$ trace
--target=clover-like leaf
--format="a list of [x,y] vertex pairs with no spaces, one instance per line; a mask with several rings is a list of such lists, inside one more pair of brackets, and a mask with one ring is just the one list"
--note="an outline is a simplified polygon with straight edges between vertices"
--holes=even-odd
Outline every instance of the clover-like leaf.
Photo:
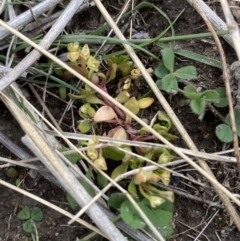
[[161,51],[163,63],[166,68],[171,72],[169,73],[172,73],[174,68],[174,53],[172,49],[173,48],[165,48]]
[[216,134],[219,139],[223,142],[228,143],[233,141],[233,134],[232,130],[230,126],[225,124],[221,124],[216,127]]
[[29,233],[32,233],[34,229],[33,226],[33,222],[30,218],[30,220],[27,220],[23,225],[24,232],[25,231]]
[[31,218],[35,221],[41,221],[43,217],[43,213],[41,209],[37,207],[34,207],[31,212]]
[[201,94],[198,92],[197,91],[195,87],[189,85],[185,87],[184,90],[183,94],[188,98],[193,100],[194,99],[199,99]]
[[200,115],[205,109],[206,103],[204,99],[200,98],[201,99],[197,99],[191,100],[190,105],[191,108],[194,113]]
[[217,91],[219,95],[219,99],[213,102],[213,104],[217,107],[224,107],[228,106],[228,101],[226,93],[226,89],[223,87],[219,87],[215,90]]
[[30,219],[31,215],[31,211],[29,207],[27,206],[26,206],[18,213],[18,217],[21,221],[22,220]]
[[207,90],[201,93],[201,99],[202,97],[205,101],[209,101],[210,102],[219,100],[219,93],[217,91],[213,90]]
[[177,77],[181,79],[188,80],[197,79],[197,72],[196,67],[192,66],[186,66],[178,69],[174,72],[176,76]]
[[169,73],[169,70],[162,64],[160,64],[155,70],[155,74],[158,78],[162,79],[163,77]]
[[166,75],[162,78],[162,82],[161,85],[163,86],[161,86],[163,90],[169,93],[173,91],[178,91],[178,83],[176,78],[173,73],[171,73]]

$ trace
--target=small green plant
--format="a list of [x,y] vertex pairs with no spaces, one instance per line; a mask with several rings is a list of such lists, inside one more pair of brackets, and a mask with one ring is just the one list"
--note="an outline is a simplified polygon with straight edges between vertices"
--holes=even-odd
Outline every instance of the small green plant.
[[[231,127],[231,123],[229,114],[228,114],[225,119],[225,123],[221,124],[216,127],[216,134],[218,138],[222,141],[226,143],[232,142],[233,140],[233,133]],[[235,110],[234,112],[236,124],[237,130],[237,134],[240,138],[240,112],[239,110]]]
[[194,113],[199,115],[200,114],[204,111],[207,103],[213,102],[217,103],[218,102],[220,97],[218,92],[215,90],[207,90],[202,92],[198,92],[196,88],[192,86],[186,86],[184,89],[184,96],[185,96],[190,99],[190,106],[191,108]]
[[167,92],[168,93],[177,93],[178,91],[178,81],[185,80],[192,80],[197,78],[197,71],[195,67],[193,66],[187,66],[174,70],[174,66],[175,56],[173,51],[172,48],[165,48],[161,51],[162,57],[162,63],[155,69],[155,73],[158,78],[157,82],[156,83],[159,88]]
[[[130,170],[139,169],[138,173],[134,175],[128,185],[128,191],[132,195],[151,221],[165,237],[169,237],[172,232],[172,228],[171,221],[172,217],[174,196],[173,192],[160,190],[153,185],[160,181],[166,185],[170,183],[170,172],[162,168],[152,171],[144,171],[142,168],[146,166],[146,162],[141,158],[127,153],[135,153],[152,161],[161,164],[168,163],[176,158],[172,152],[166,148],[134,147],[119,144],[110,146],[104,146],[97,149],[95,146],[100,144],[98,136],[93,136],[88,142],[84,141],[79,141],[79,145],[87,147],[86,154],[96,167],[104,171],[108,171],[108,162],[115,163],[115,167],[109,175],[114,179]],[[114,98],[137,116],[144,109],[149,108],[154,102],[154,98],[150,97],[140,97],[131,90],[135,88],[136,82],[141,80],[142,73],[139,69],[135,69],[128,56],[124,55],[112,57],[106,60],[107,69],[102,72],[100,64],[94,57],[90,55],[90,50],[86,44],[82,48],[76,43],[71,43],[68,47],[69,53],[67,58],[71,61],[70,66],[106,93],[109,93],[109,84],[112,80],[117,82],[117,92]],[[119,140],[146,141],[153,141],[157,138],[144,128],[138,128],[130,116],[126,114],[119,108],[85,84],[80,89],[80,95],[68,94],[69,97],[83,102],[78,111],[79,115],[81,119],[78,126],[78,130],[82,133],[87,133],[99,127],[100,124],[107,123],[110,128],[104,135]],[[147,226],[132,207],[128,200],[124,199],[124,201],[118,206],[121,217],[126,223],[135,228],[142,228],[151,233]],[[152,128],[167,139],[172,141],[178,138],[171,133],[174,128],[173,123],[164,111],[158,111],[155,122],[152,124]],[[100,188],[104,188],[108,183],[107,179],[97,171],[97,182]],[[174,72],[169,63],[165,61],[165,63],[171,73],[176,76],[183,76],[186,71],[178,70]],[[79,209],[79,206],[71,196],[67,193],[67,200],[73,209]],[[82,183],[90,195],[94,195],[94,190],[86,183]],[[87,175],[89,179],[92,175],[93,168],[89,168]],[[114,195],[110,200],[109,206],[113,205]],[[151,68],[147,70],[151,75],[153,71]],[[160,218],[155,218],[157,213]],[[131,209],[130,213],[126,210]]]
[[35,221],[36,222],[38,222],[42,220],[43,216],[43,214],[40,208],[36,207],[35,206],[32,210],[27,206],[25,206],[18,214],[18,218],[25,221],[23,225],[23,230],[31,234],[32,238],[33,241],[39,241],[39,238],[37,229]]

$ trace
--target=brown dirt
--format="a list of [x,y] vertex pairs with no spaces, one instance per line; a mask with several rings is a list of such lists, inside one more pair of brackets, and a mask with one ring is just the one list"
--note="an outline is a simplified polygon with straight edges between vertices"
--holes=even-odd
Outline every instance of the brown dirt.
[[[2,186],[0,186],[0,241],[16,241],[31,240],[30,236],[22,230],[22,222],[17,218],[17,214],[23,206],[27,205],[31,207],[37,206],[42,209],[44,216],[43,220],[37,224],[40,240],[45,240],[72,241],[85,236],[88,232],[86,229],[76,224],[71,226],[67,226],[68,219],[60,214],[24,196]],[[172,186],[203,199],[203,202],[197,202],[182,196],[176,195],[174,215],[174,233],[171,241],[192,240],[201,232],[217,209],[209,207],[204,203],[204,199],[218,201],[212,188],[206,189],[201,189],[198,185],[181,180],[181,182]],[[204,118],[201,122],[196,115],[192,113],[189,106],[182,106],[179,104],[182,99],[182,95],[171,96],[165,95],[188,132],[200,150],[204,150],[207,152],[213,152],[221,150],[223,146],[221,142],[217,140],[214,132],[216,125],[221,122],[208,110]],[[207,32],[207,28],[197,13],[184,1],[180,1],[176,4],[175,0],[161,1],[150,1],[161,8],[169,17],[172,21],[179,14],[182,9],[186,9],[174,26],[176,35],[192,34],[196,33]],[[240,234],[235,228],[224,209],[221,209],[213,220],[204,231],[199,240],[230,240],[235,241],[240,240]],[[71,211],[66,199],[66,194],[61,190],[43,178],[36,181],[27,176],[25,180],[24,188],[29,191],[45,199],[58,205],[64,209]],[[199,78],[195,83],[201,85],[204,89],[215,88],[223,85],[221,78],[221,70],[202,64],[177,57],[176,64],[176,68],[188,65],[193,65],[197,67]],[[137,14],[138,25],[143,27],[143,30],[149,33],[150,37],[154,37],[167,27],[167,22],[152,9],[143,9]],[[6,135],[16,143],[23,147],[20,141],[23,133],[14,119],[2,103],[0,103],[0,128]],[[208,162],[220,182],[229,182],[229,188],[234,192],[239,194],[239,179],[236,175],[235,166],[229,164],[225,165],[217,163]],[[76,16],[70,26],[75,31],[88,30],[96,29],[98,24],[104,22],[97,9],[92,9]],[[202,40],[190,40],[175,43],[179,47],[219,59],[218,51],[215,44],[209,43]],[[190,176],[202,183],[208,182],[189,166],[180,167],[182,173]],[[49,103],[56,119],[60,118],[60,113],[59,109],[64,109],[61,102],[55,100],[52,102],[50,98]],[[119,13],[120,6],[116,1],[109,0],[104,2],[108,9],[114,16]],[[227,61],[230,65],[236,58],[234,51],[221,39],[225,51],[227,55]],[[0,143],[0,148],[1,156],[14,159],[17,158],[7,150]],[[147,58],[141,54],[143,60],[147,67],[155,67],[158,63],[151,59]],[[7,177],[5,169],[0,169],[0,178],[14,184],[14,180]],[[150,46],[148,49],[155,53],[159,53],[160,49],[155,46]],[[65,120],[64,130],[71,131],[69,120]],[[211,7],[221,14],[218,3],[212,3]],[[27,170],[23,168],[17,168],[23,176],[27,174]],[[152,112],[161,107],[157,104],[153,107]],[[36,104],[36,100],[33,97],[30,101]],[[177,142],[181,146],[185,146],[183,142]],[[147,91],[142,86],[141,91]],[[90,21],[91,25],[85,24]],[[145,116],[149,119],[149,114]],[[83,217],[88,220],[87,216]]]

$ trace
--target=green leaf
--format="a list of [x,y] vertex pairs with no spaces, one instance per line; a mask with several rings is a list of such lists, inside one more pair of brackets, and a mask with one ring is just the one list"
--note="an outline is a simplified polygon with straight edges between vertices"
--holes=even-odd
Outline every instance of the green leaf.
[[184,96],[186,96],[188,98],[194,100],[192,99],[196,99],[200,98],[200,96],[201,94],[197,92],[196,88],[192,86],[188,85],[190,86],[186,86],[184,89]]
[[41,209],[37,207],[34,207],[31,212],[31,218],[35,221],[41,221],[43,217],[43,213]]
[[121,217],[125,223],[129,225],[134,228],[139,229],[144,227],[145,225],[145,223],[140,216],[134,207],[129,200],[127,200],[123,202],[121,206]]
[[10,167],[9,169],[8,167],[7,173],[6,173],[8,177],[13,178],[17,178],[19,174],[18,173],[16,169],[12,167]]
[[128,191],[132,196],[137,197],[138,195],[136,186],[134,182],[134,181],[133,177],[132,179],[128,186]]
[[183,67],[178,69],[174,72],[176,76],[177,77],[181,79],[188,80],[197,79],[197,71],[195,67],[193,66],[185,66],[187,67]]
[[111,194],[111,195],[108,201],[108,206],[114,208],[119,209],[124,201],[128,200],[127,199],[126,195],[125,195],[122,193],[115,193]]
[[233,139],[233,133],[229,125],[223,124],[221,124],[216,127],[216,134],[219,139],[224,142],[227,143],[231,142]]
[[169,73],[169,71],[165,66],[161,64],[161,65],[158,66],[155,70],[155,74],[158,78],[162,79],[163,77]]
[[60,97],[62,100],[66,100],[67,98],[67,88],[64,86],[60,87],[59,88],[59,93]]
[[[173,232],[172,222],[173,210],[173,204],[167,200],[161,205],[155,208],[154,209],[150,207],[149,200],[145,199],[140,203],[140,207],[141,207],[143,211],[152,223],[157,229],[165,239],[166,239],[170,238]],[[146,225],[143,229],[153,236],[155,236],[152,232],[150,228]]]
[[191,100],[190,105],[191,108],[194,113],[200,115],[205,109],[206,104],[205,100],[201,98],[202,99],[197,99]]
[[164,76],[162,80],[162,89],[167,92],[169,93],[170,92],[174,90],[177,91],[178,89],[178,84],[177,80],[174,75],[175,74],[170,73],[170,74]]
[[162,90],[163,88],[162,84],[163,86],[162,82],[164,81],[162,79],[158,79],[156,82],[156,86],[159,87],[157,88]]
[[27,206],[26,206],[18,213],[18,217],[21,221],[22,220],[30,219],[31,215],[31,212],[29,207]]
[[202,98],[206,101],[212,102],[210,101],[215,101],[219,100],[219,93],[217,91],[213,90],[207,90],[201,93],[201,98]]
[[108,146],[104,148],[103,151],[103,157],[109,159],[116,161],[119,161],[123,159],[125,155],[125,153],[117,148],[118,147],[112,146]]
[[67,193],[67,200],[73,210],[79,210],[80,208],[80,207],[76,201],[75,202],[75,198],[74,200],[71,195]]
[[172,73],[174,68],[174,53],[172,49],[173,48],[165,48],[161,51],[163,63],[166,68]]
[[94,197],[95,195],[95,191],[91,185],[87,183],[84,179],[80,179],[79,182],[85,189],[91,197]]
[[130,162],[126,161],[128,162],[125,162],[120,165],[114,169],[111,175],[111,178],[114,179],[118,177],[120,175],[125,173],[126,172],[127,172],[128,167],[130,164]]
[[78,127],[79,131],[84,134],[89,132],[91,130],[92,124],[88,121],[84,121],[82,122],[78,125]]
[[107,186],[108,182],[108,179],[103,176],[100,172],[97,172],[97,183],[100,188],[105,188],[103,187]]
[[[234,110],[234,114],[236,123],[237,133],[239,137],[240,135],[240,111],[238,110]],[[228,114],[225,119],[226,122],[230,127],[231,125],[230,115]]]
[[28,220],[23,224],[23,227],[24,231],[29,232],[27,233],[32,233],[34,229],[33,226],[32,222],[34,221],[30,220],[32,219]]
[[224,107],[228,106],[228,100],[226,94],[226,89],[223,87],[219,87],[215,90],[218,92],[219,96],[219,100],[215,101],[214,100],[214,105],[217,107]]
[[[76,153],[72,153],[72,154],[65,155],[65,156],[72,164],[76,164],[81,158],[82,160],[82,156],[80,154]],[[71,150],[70,148],[62,147],[63,148],[59,148],[58,151],[63,152]]]

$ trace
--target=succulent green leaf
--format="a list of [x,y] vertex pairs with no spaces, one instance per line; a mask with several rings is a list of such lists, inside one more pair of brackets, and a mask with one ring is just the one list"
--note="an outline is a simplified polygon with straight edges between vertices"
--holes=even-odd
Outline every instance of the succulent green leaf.
[[185,66],[187,67],[183,67],[178,69],[174,72],[176,76],[177,77],[181,79],[188,80],[197,79],[197,71],[195,67],[193,66]]
[[223,142],[228,143],[232,141],[233,139],[233,133],[229,125],[223,124],[221,124],[216,127],[216,134],[219,139]]
[[162,123],[161,126],[164,126],[168,132],[171,128],[172,128],[173,124],[171,120],[168,115],[164,112],[162,111],[158,111],[158,120],[162,122],[166,122],[164,123],[166,124]]
[[114,79],[115,79],[116,75],[117,68],[117,64],[115,63],[111,63],[113,62],[109,59],[106,60],[109,68],[108,67],[108,71],[106,75],[107,77],[107,82],[109,82]]
[[111,194],[111,195],[108,201],[108,206],[114,208],[119,209],[124,201],[128,200],[127,199],[126,195],[125,195],[122,193],[115,193]]
[[145,223],[140,216],[134,207],[129,200],[127,200],[123,202],[121,206],[121,216],[124,222],[130,226],[137,229],[143,228],[145,225]]
[[[65,156],[72,164],[76,164],[81,158],[82,160],[82,156],[80,154],[76,153],[72,153],[72,154],[65,155]],[[70,148],[62,147],[63,148],[59,148],[58,151],[62,152],[71,150]]]
[[115,161],[119,161],[123,159],[125,155],[125,153],[117,148],[118,147],[112,146],[108,146],[104,148],[103,151],[103,157],[107,159],[110,159]]
[[173,48],[165,48],[161,51],[163,63],[166,68],[172,73],[174,68],[174,53],[172,49]]
[[83,179],[80,179],[79,182],[85,189],[91,197],[94,197],[95,193],[95,191],[91,185]]
[[130,75],[130,74],[134,67],[132,62],[128,62],[126,63],[122,63],[117,66],[117,71],[118,69],[121,73],[123,78],[124,77]]
[[75,202],[75,198],[74,200],[71,195],[67,193],[67,200],[73,210],[79,210],[80,208],[80,207],[76,201]]
[[188,98],[194,100],[192,99],[196,99],[200,98],[200,96],[201,94],[197,92],[196,88],[192,86],[188,85],[190,86],[186,86],[184,89],[184,96],[186,96]]
[[18,213],[18,217],[21,221],[22,220],[30,219],[31,215],[31,211],[29,207],[27,206],[26,206]]
[[223,87],[219,87],[215,90],[217,91],[219,95],[219,99],[213,102],[216,107],[224,107],[228,106],[228,101],[226,93],[226,89]]
[[67,88],[65,86],[61,86],[60,88],[59,86],[59,93],[60,97],[62,100],[66,100],[67,98]]
[[98,98],[95,94],[91,94],[91,95],[84,96],[83,98],[87,103],[94,104],[100,104],[105,105],[105,102]]
[[108,182],[108,179],[105,177],[99,172],[97,172],[97,183],[100,188],[105,188],[103,187],[107,186]]
[[162,79],[163,77],[169,73],[169,70],[162,64],[160,64],[155,70],[155,74],[158,78]]
[[201,93],[201,99],[202,97],[205,101],[209,101],[210,102],[219,100],[219,93],[217,91],[213,90],[207,90]]
[[9,169],[8,167],[7,173],[6,173],[8,177],[13,178],[17,178],[19,176],[18,172],[15,168],[11,167]]
[[78,128],[80,132],[86,134],[84,133],[88,133],[91,129],[91,125],[92,126],[90,122],[86,121],[87,122],[81,122],[78,126]]
[[30,219],[31,220],[27,220],[23,225],[24,232],[25,231],[29,233],[32,233],[34,229],[33,227],[33,223],[31,222],[34,222]]
[[178,89],[178,83],[176,77],[175,78],[174,74],[170,73],[170,74],[165,75],[162,80],[162,89],[167,92],[170,93],[172,91],[177,91]]
[[128,109],[133,113],[136,114],[138,113],[140,109],[138,103],[138,102],[135,97],[131,97],[128,101],[125,102],[124,106]]
[[125,162],[123,163],[114,169],[111,175],[111,178],[114,179],[118,177],[120,175],[125,173],[126,171],[127,173],[127,170],[130,164],[130,162]]
[[128,186],[128,192],[132,195],[136,197],[138,196],[137,190],[136,186],[134,182],[134,181],[133,177],[132,179]]
[[197,99],[191,100],[190,105],[191,108],[194,113],[200,115],[205,109],[206,103],[204,99],[200,98],[201,99]]
[[43,217],[43,213],[41,209],[37,207],[34,207],[31,212],[31,216],[32,220],[37,221],[41,221]]

